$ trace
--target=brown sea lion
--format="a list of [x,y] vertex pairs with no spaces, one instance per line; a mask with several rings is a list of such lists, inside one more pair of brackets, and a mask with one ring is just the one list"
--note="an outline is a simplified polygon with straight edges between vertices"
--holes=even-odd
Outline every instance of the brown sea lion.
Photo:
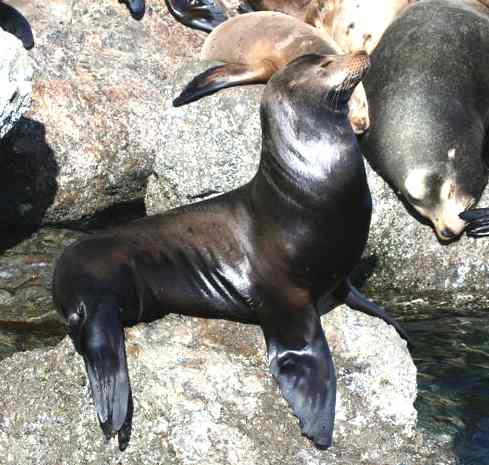
[[[323,55],[342,54],[341,50],[332,39],[315,28],[285,14],[273,12],[254,12],[235,17],[224,22],[211,32],[204,44],[200,57],[205,60],[220,61],[226,64],[212,68],[195,77],[175,100],[173,105],[178,106],[186,104],[229,87],[248,84],[266,83],[274,73],[296,58],[304,54],[315,53]],[[368,106],[363,86],[360,84],[355,90],[349,104],[350,111],[349,116],[354,131],[358,134],[363,133],[369,126]]]

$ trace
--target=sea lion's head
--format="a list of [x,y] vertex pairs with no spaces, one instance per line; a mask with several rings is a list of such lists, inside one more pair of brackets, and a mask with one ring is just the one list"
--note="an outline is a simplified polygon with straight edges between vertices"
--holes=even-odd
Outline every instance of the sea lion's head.
[[294,60],[274,75],[265,89],[262,102],[266,105],[275,101],[288,103],[296,113],[303,112],[304,116],[311,111],[323,111],[325,107],[334,111],[348,113],[348,102],[354,90],[369,69],[370,61],[366,52],[362,51],[344,55],[324,55],[310,54],[302,56]]

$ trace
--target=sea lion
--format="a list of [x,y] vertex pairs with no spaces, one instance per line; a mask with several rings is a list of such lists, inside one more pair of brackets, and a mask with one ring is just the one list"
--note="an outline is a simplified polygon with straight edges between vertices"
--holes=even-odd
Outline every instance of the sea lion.
[[279,11],[293,16],[325,32],[334,39],[344,52],[348,52],[363,49],[371,53],[378,43],[384,31],[401,12],[416,0],[283,0],[245,0],[245,5],[249,5],[254,11]]
[[[270,12],[256,12],[241,15],[230,19],[219,25],[206,39],[200,57],[205,60],[219,61],[227,64],[211,68],[197,76],[188,84],[174,101],[175,106],[184,105],[229,87],[248,84],[266,83],[275,72],[297,57],[308,53],[327,54],[339,54],[343,53],[333,40],[313,27],[282,13]],[[363,87],[360,83],[355,90],[350,101],[350,120],[355,133],[362,134],[369,126],[368,106]]]
[[489,153],[485,143],[489,120],[489,67],[486,60],[489,55],[489,10],[478,2],[441,0],[427,0],[418,2],[409,8],[389,27],[372,55],[372,70],[365,82],[373,125],[361,141],[364,154],[371,165],[417,212],[430,221],[441,241],[453,240],[462,233],[465,224],[458,215],[477,202],[489,178],[484,160]]
[[131,430],[132,398],[125,353],[123,327],[160,318],[171,312],[208,318],[219,318],[260,325],[264,333],[272,372],[297,417],[303,433],[322,449],[330,446],[334,419],[336,383],[333,361],[320,323],[319,310],[327,311],[339,302],[349,301],[357,309],[377,316],[392,324],[403,334],[398,324],[382,310],[367,301],[349,284],[348,275],[360,259],[368,234],[371,212],[371,200],[361,153],[347,117],[347,102],[353,90],[368,69],[369,60],[365,52],[342,56],[305,55],[276,72],[265,88],[261,103],[261,116],[263,141],[260,166],[254,178],[244,186],[222,195],[137,221],[81,240],[64,251],[56,266],[53,287],[56,308],[67,324],[76,349],[83,356],[101,427],[107,437],[118,433],[120,449],[127,447]]
[[[317,28],[326,35],[334,39],[344,53],[363,49],[371,53],[385,30],[400,13],[416,0],[244,0],[238,9],[242,14],[254,11],[272,11],[286,14]],[[187,26],[209,32],[227,19],[223,6],[216,0],[166,0],[169,11],[178,21]]]
[[31,27],[27,19],[15,8],[1,1],[0,2],[0,27],[6,31],[16,36],[21,41],[24,48],[28,50],[34,47],[34,39]]

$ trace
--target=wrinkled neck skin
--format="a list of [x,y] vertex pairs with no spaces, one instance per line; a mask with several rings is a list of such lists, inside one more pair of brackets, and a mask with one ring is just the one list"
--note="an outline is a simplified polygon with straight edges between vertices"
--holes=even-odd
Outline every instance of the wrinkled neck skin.
[[266,210],[266,214],[275,215],[281,204],[290,209],[314,212],[316,222],[322,218],[326,221],[331,210],[335,212],[342,209],[337,208],[338,202],[345,208],[363,200],[368,190],[363,162],[347,116],[347,107],[344,103],[336,109],[327,108],[325,102],[321,105],[311,105],[299,114],[287,101],[262,104],[261,114],[263,133],[260,170],[252,183],[252,200],[257,209]]

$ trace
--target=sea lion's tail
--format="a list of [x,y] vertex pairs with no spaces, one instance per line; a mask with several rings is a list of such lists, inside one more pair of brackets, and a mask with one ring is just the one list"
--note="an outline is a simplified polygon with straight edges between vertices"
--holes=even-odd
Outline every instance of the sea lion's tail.
[[206,96],[211,95],[223,89],[235,86],[250,84],[266,83],[276,69],[269,63],[264,63],[260,66],[249,67],[249,65],[237,64],[226,64],[213,67],[198,75],[186,86],[178,97],[173,101],[173,105],[177,107],[190,103]]
[[177,21],[188,27],[206,32],[210,32],[222,23],[228,19],[221,5],[217,4],[215,0],[164,0],[170,13]]

